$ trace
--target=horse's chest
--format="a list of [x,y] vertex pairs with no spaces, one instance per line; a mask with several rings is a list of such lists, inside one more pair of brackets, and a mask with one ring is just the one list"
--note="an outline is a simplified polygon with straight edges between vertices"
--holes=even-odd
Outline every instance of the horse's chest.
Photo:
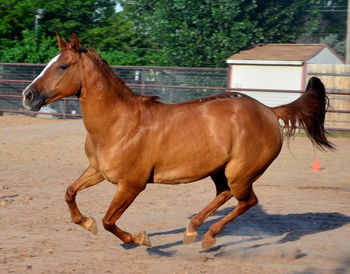
[[143,164],[138,154],[129,150],[124,147],[114,145],[109,147],[103,146],[96,146],[94,149],[94,153],[90,153],[89,161],[92,166],[101,172],[101,173],[107,181],[117,184],[122,181],[147,180],[147,176],[149,168],[149,163]]

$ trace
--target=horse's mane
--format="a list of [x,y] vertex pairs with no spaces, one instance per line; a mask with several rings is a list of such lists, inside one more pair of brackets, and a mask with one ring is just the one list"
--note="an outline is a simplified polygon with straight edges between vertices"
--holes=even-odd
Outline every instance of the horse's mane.
[[115,72],[110,66],[107,61],[100,56],[95,50],[91,49],[89,49],[81,48],[80,51],[85,53],[90,60],[91,60],[102,70],[104,74],[108,74],[109,75],[120,85],[126,88],[129,92],[143,101],[156,101],[160,98],[157,96],[144,96],[136,94],[126,85],[125,81],[116,75]]
[[[107,74],[114,78],[119,85],[126,87],[128,91],[137,97],[142,101],[153,102],[159,102],[159,96],[144,96],[136,94],[125,84],[125,81],[117,76],[106,60],[104,60],[94,49],[89,49],[81,48],[80,51],[86,54],[90,60],[91,60],[102,70],[104,74]],[[206,97],[198,98],[181,102],[179,104],[190,104],[208,101],[223,99],[242,97],[244,96],[244,94],[233,92],[225,92],[223,93],[214,95]]]
[[105,59],[102,58],[96,51],[92,49],[87,49],[84,48],[80,49],[80,51],[85,53],[89,58],[91,60],[102,69],[105,73],[112,74],[114,78],[119,79],[117,80],[123,84],[125,84],[125,83],[122,79],[118,77],[110,66]]

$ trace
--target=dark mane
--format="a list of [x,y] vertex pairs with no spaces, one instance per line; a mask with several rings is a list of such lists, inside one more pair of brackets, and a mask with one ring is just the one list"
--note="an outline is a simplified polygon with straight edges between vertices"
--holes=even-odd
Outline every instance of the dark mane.
[[125,86],[130,92],[141,100],[146,102],[149,101],[156,101],[160,98],[157,96],[145,96],[139,95],[135,93],[126,85],[125,81],[116,75],[115,72],[110,66],[107,61],[102,58],[95,50],[82,48],[81,52],[85,53],[89,59],[93,61],[96,65],[98,65],[100,69],[102,69],[104,74],[108,74],[115,79],[118,84],[121,85]]
[[[113,75],[113,77],[118,83],[126,86],[124,80],[118,77],[113,70],[109,65],[106,60],[103,59],[95,50],[89,49],[81,48],[81,52],[85,53],[91,60],[103,70],[105,74]],[[178,103],[181,104],[190,104],[209,101],[223,99],[234,98],[238,98],[246,95],[240,93],[234,92],[225,92],[223,93],[217,94],[206,97],[193,99]],[[146,102],[159,102],[159,96],[146,96],[135,94],[132,90],[128,88],[135,96],[139,97],[140,100]]]
[[207,97],[197,98],[185,101],[180,103],[181,104],[190,104],[202,102],[217,100],[224,99],[234,98],[238,98],[246,96],[246,95],[240,93],[234,92],[222,92],[224,93],[216,94],[212,95]]
[[115,75],[115,73],[111,67],[109,65],[106,60],[103,59],[95,50],[89,49],[81,49],[90,59],[91,60],[103,70],[105,71],[103,72],[108,72],[109,74],[113,74],[115,78],[117,78],[124,83],[124,82],[122,79]]

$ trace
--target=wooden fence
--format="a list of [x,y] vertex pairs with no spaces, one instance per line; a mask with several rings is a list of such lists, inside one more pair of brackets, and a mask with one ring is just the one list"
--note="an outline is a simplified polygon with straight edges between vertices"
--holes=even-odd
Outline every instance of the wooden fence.
[[321,79],[325,86],[328,93],[330,106],[326,118],[326,127],[331,128],[345,129],[350,130],[350,65],[308,65],[308,76],[310,77],[315,76]]

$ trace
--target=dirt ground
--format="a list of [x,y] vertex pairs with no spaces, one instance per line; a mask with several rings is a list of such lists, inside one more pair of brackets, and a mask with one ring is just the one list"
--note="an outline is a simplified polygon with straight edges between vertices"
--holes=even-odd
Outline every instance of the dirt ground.
[[[350,273],[350,138],[331,138],[338,150],[334,152],[322,153],[314,149],[306,137],[299,137],[290,142],[289,148],[285,142],[282,153],[254,186],[260,204],[227,226],[217,238],[217,246],[209,251],[202,251],[200,241],[187,245],[182,244],[183,233],[192,215],[204,207],[215,195],[214,184],[208,179],[190,184],[173,186],[163,185],[149,185],[130,207],[118,222],[119,227],[133,233],[146,230],[154,247],[127,246],[103,229],[101,220],[115,192],[115,186],[105,182],[79,193],[77,203],[83,214],[94,217],[98,223],[99,233],[95,235],[72,223],[64,198],[65,190],[82,172],[87,165],[83,147],[85,136],[82,120],[59,120],[35,118],[17,115],[0,115],[0,273],[301,273],[328,273],[341,274]],[[237,202],[231,200],[206,221],[199,231],[201,237],[210,225],[229,212]],[[317,172],[311,170],[315,159],[319,157],[321,170]]]

